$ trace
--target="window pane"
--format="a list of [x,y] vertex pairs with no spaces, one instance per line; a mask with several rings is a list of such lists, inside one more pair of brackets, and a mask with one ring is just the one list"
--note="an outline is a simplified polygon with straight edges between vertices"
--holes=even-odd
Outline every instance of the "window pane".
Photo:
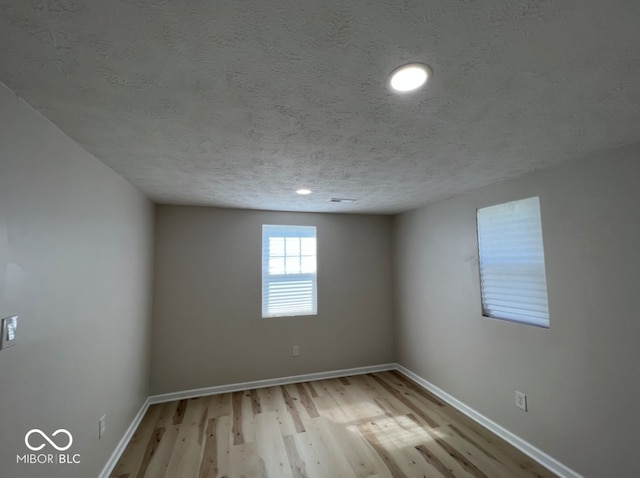
[[302,273],[315,273],[316,271],[316,260],[315,256],[304,256],[302,257],[301,258],[301,266],[300,268]]
[[296,237],[286,237],[286,256],[300,256],[300,238]]
[[282,257],[278,258],[269,258],[269,275],[281,274],[285,274],[285,259]]
[[285,242],[284,237],[269,237],[269,256],[273,257],[274,256],[278,256],[283,257],[285,254]]
[[301,239],[301,255],[310,256],[316,256],[316,237],[305,237]]
[[479,253],[483,314],[490,317],[511,320],[545,327],[549,327],[549,319],[546,288],[546,282],[539,199],[535,197],[477,210]]
[[296,256],[292,257],[287,257],[286,262],[285,269],[285,273],[288,274],[299,274],[300,272],[300,260],[299,256]]

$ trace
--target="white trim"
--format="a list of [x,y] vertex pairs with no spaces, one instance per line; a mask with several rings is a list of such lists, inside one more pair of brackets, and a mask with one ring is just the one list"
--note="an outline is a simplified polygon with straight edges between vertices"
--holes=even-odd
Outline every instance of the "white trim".
[[390,363],[371,366],[361,367],[277,378],[202,388],[149,396],[141,407],[100,474],[98,478],[108,478],[112,472],[150,405],[172,401],[266,387],[284,385],[315,380],[320,380],[392,370],[396,370],[414,381],[418,384],[473,420],[509,443],[543,466],[562,478],[585,478],[537,448],[429,382],[408,369],[397,363]]
[[121,456],[125,450],[140,423],[149,408],[150,402],[149,398],[147,398],[129,426],[121,439],[101,472],[98,476],[98,478],[109,478]]
[[254,381],[175,392],[149,396],[146,400],[128,428],[101,472],[98,478],[108,478],[112,472],[150,405],[154,404],[218,394],[266,387],[290,384],[314,380],[318,380],[371,373],[396,369],[397,364],[391,363],[377,365],[299,375],[272,379]]
[[579,474],[547,454],[486,417],[431,383],[399,364],[396,364],[396,370],[410,378],[424,388],[452,406],[473,420],[492,432],[518,449],[543,466],[559,476],[561,478],[585,478]]
[[283,385],[309,381],[342,377],[352,375],[357,375],[391,370],[395,370],[397,365],[394,363],[363,367],[305,374],[271,379],[261,380],[209,387],[149,396],[149,404],[154,404],[218,394]]

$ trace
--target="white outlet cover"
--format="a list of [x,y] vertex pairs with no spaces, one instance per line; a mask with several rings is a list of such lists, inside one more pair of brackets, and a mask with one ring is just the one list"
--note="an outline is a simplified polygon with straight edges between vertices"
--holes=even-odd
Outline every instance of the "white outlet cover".
[[516,405],[517,407],[523,409],[521,410],[527,411],[527,403],[526,396],[523,392],[516,391],[515,393]]
[[104,435],[106,431],[106,415],[103,415],[99,420],[99,437],[97,438],[101,439]]

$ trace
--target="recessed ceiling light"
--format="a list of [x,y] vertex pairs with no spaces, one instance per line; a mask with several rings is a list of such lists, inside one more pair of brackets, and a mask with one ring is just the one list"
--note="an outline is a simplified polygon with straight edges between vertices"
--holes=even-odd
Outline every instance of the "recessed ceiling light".
[[425,84],[431,75],[430,69],[425,64],[413,63],[401,66],[392,71],[389,77],[388,85],[393,91],[400,92],[407,92],[415,90],[419,88]]
[[309,189],[305,188],[301,188],[296,191],[297,194],[304,195],[308,195],[312,193],[313,192]]

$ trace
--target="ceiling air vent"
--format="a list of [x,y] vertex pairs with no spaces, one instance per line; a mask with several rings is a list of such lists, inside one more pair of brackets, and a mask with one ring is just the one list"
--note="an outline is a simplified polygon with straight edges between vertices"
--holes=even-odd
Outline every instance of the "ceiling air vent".
[[331,197],[330,202],[337,203],[352,203],[356,201],[355,199],[343,198],[332,198]]

